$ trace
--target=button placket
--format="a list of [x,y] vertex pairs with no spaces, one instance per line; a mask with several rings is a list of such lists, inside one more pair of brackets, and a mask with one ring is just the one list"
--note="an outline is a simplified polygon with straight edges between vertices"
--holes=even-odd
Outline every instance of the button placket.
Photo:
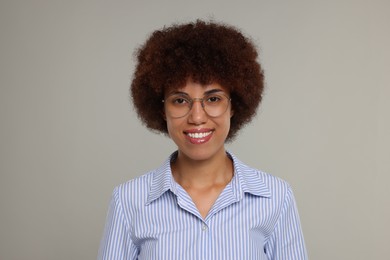
[[208,226],[206,222],[202,221],[200,227],[201,237],[202,243],[200,255],[202,255],[202,259],[210,259],[209,254],[209,248],[208,248],[210,241],[210,236],[209,231],[210,227]]

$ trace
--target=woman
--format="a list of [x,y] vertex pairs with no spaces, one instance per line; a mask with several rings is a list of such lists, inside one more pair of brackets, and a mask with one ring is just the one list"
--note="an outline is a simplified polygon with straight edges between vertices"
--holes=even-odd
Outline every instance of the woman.
[[307,259],[303,236],[292,190],[286,182],[263,172],[246,166],[233,155],[225,150],[225,143],[232,140],[242,126],[251,121],[261,100],[263,88],[263,72],[257,60],[257,53],[253,43],[236,28],[220,23],[198,21],[190,24],[175,25],[154,32],[137,53],[138,62],[131,87],[132,99],[139,117],[149,129],[166,134],[176,143],[177,149],[161,167],[115,188],[110,207],[104,235],[99,252],[99,259],[236,259]]

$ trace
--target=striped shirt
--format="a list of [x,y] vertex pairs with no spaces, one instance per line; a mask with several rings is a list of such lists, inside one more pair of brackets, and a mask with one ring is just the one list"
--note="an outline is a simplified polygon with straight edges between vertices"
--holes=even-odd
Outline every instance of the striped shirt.
[[99,251],[98,259],[111,260],[115,259],[186,260],[272,260],[301,260],[308,259],[294,197],[290,186],[284,181],[278,178],[247,166],[242,163],[233,155],[228,153],[233,160],[234,168],[234,176],[215,202],[204,220],[189,195],[172,177],[170,161],[178,154],[174,153],[161,167],[142,176],[122,184],[114,189],[107,218],[107,222]]

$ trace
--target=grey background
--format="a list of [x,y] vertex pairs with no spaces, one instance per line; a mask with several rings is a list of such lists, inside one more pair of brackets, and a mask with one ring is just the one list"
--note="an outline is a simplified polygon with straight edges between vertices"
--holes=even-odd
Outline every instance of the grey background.
[[133,52],[154,29],[177,22],[192,21],[197,18],[211,18],[238,26],[259,45],[261,60],[265,69],[267,86],[265,98],[257,117],[228,148],[247,164],[286,179],[294,187],[310,258],[319,260],[340,259],[386,259],[390,254],[389,240],[390,198],[389,78],[390,64],[390,1],[193,1],[57,1],[0,0],[0,256],[0,260],[95,259],[102,233],[111,192],[115,186],[158,166],[176,148],[168,139],[145,130],[134,114],[129,98],[128,90],[134,65]]

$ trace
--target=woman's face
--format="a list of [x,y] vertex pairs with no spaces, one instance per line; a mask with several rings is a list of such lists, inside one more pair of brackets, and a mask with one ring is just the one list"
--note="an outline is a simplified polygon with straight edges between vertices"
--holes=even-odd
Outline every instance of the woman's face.
[[[179,156],[183,156],[191,160],[207,160],[219,155],[225,154],[224,144],[230,128],[230,119],[233,114],[230,101],[229,94],[222,86],[217,83],[213,83],[208,85],[202,85],[189,80],[184,87],[168,93],[165,96],[165,116],[169,135],[178,147],[179,152]],[[209,114],[217,108],[211,106],[218,106],[218,97],[227,96],[227,110],[221,110],[221,114],[215,117],[208,115],[203,108],[201,103],[198,99],[208,95],[211,93],[213,94],[203,101],[210,107]],[[175,106],[175,108],[181,109],[180,106],[186,106],[191,99],[197,99],[193,104],[191,109],[185,116],[179,117],[173,115],[172,110],[169,106]]]

